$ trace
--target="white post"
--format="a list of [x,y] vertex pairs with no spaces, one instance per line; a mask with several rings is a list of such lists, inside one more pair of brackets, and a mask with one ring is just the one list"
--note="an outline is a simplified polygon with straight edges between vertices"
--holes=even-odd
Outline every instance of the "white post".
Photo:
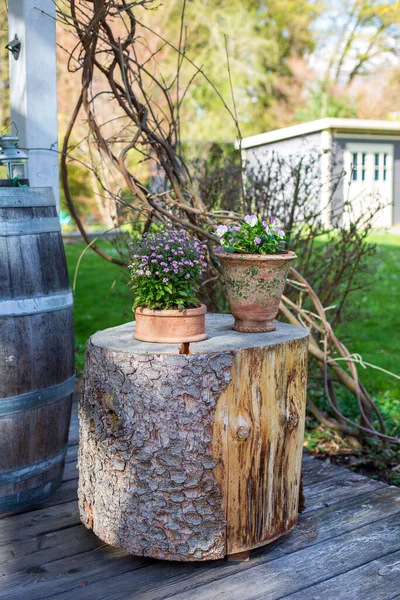
[[53,0],[10,0],[8,4],[9,13],[8,24],[9,41],[13,39],[16,33],[21,44],[21,51],[17,61],[10,53],[10,89],[11,119],[17,127],[21,147],[29,150],[28,173],[31,187],[52,186],[58,207],[59,207],[59,178],[57,149],[58,149],[56,39],[55,5]]

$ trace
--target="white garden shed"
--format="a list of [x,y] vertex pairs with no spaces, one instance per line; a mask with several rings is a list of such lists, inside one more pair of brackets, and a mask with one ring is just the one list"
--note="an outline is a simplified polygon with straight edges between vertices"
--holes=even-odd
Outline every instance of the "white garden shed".
[[344,168],[345,172],[343,183],[335,193],[335,207],[342,205],[344,199],[349,200],[356,214],[375,198],[379,198],[384,207],[377,216],[375,223],[377,227],[389,228],[400,223],[400,121],[329,118],[325,118],[244,138],[242,143],[243,157],[249,166],[268,160],[269,152],[274,151],[281,155],[294,156],[310,152],[321,152],[321,177],[323,181],[330,181],[332,168]]

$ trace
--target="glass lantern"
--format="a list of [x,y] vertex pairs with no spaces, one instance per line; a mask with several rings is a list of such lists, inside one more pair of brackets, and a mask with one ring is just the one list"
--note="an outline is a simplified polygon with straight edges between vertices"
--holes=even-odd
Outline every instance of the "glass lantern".
[[27,167],[28,156],[27,153],[18,146],[19,140],[17,136],[9,135],[0,136],[0,165],[7,167],[7,178],[13,181],[16,177],[20,180],[28,180]]

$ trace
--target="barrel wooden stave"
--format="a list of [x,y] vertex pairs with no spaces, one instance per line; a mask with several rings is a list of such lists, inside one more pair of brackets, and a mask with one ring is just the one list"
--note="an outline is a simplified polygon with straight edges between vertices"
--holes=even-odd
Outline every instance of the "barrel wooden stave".
[[[0,421],[2,432],[0,443],[0,474],[13,469],[21,469],[29,463],[35,463],[60,452],[67,445],[68,439],[69,422],[71,407],[71,395],[56,402],[28,411],[2,416]],[[17,437],[18,443],[14,443]],[[5,489],[1,489],[2,495]]]
[[13,318],[0,318],[0,340],[8,340],[5,344],[0,346],[0,363],[2,367],[2,376],[0,380],[0,398],[22,394],[57,384],[71,377],[74,368],[73,355],[73,317],[71,308],[65,310]]
[[72,299],[63,244],[53,194],[51,188],[21,189],[2,188],[0,192],[0,463],[0,513],[17,510],[44,499],[60,485],[64,466],[68,435],[74,378],[74,347]]

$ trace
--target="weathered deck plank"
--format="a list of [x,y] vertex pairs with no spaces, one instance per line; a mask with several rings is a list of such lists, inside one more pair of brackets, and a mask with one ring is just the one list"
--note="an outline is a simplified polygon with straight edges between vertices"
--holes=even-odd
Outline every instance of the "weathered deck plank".
[[119,550],[106,546],[79,523],[76,498],[77,474],[76,463],[78,427],[75,413],[73,417],[71,444],[68,450],[64,482],[51,499],[27,511],[0,519],[0,599],[38,600],[42,598],[101,600],[158,600],[170,598],[176,600],[232,600],[288,598],[295,600],[349,600],[363,598],[378,600],[400,598],[400,491],[331,465],[305,457],[303,467],[307,509],[292,532],[266,547],[253,551],[249,563],[230,563],[226,561],[193,564],[168,562],[130,556]]
[[386,556],[323,582],[313,587],[285,597],[285,600],[318,600],[330,598],[337,600],[361,600],[359,598],[375,600],[399,600],[400,596],[400,588],[399,584],[400,574],[400,552],[395,552]]

